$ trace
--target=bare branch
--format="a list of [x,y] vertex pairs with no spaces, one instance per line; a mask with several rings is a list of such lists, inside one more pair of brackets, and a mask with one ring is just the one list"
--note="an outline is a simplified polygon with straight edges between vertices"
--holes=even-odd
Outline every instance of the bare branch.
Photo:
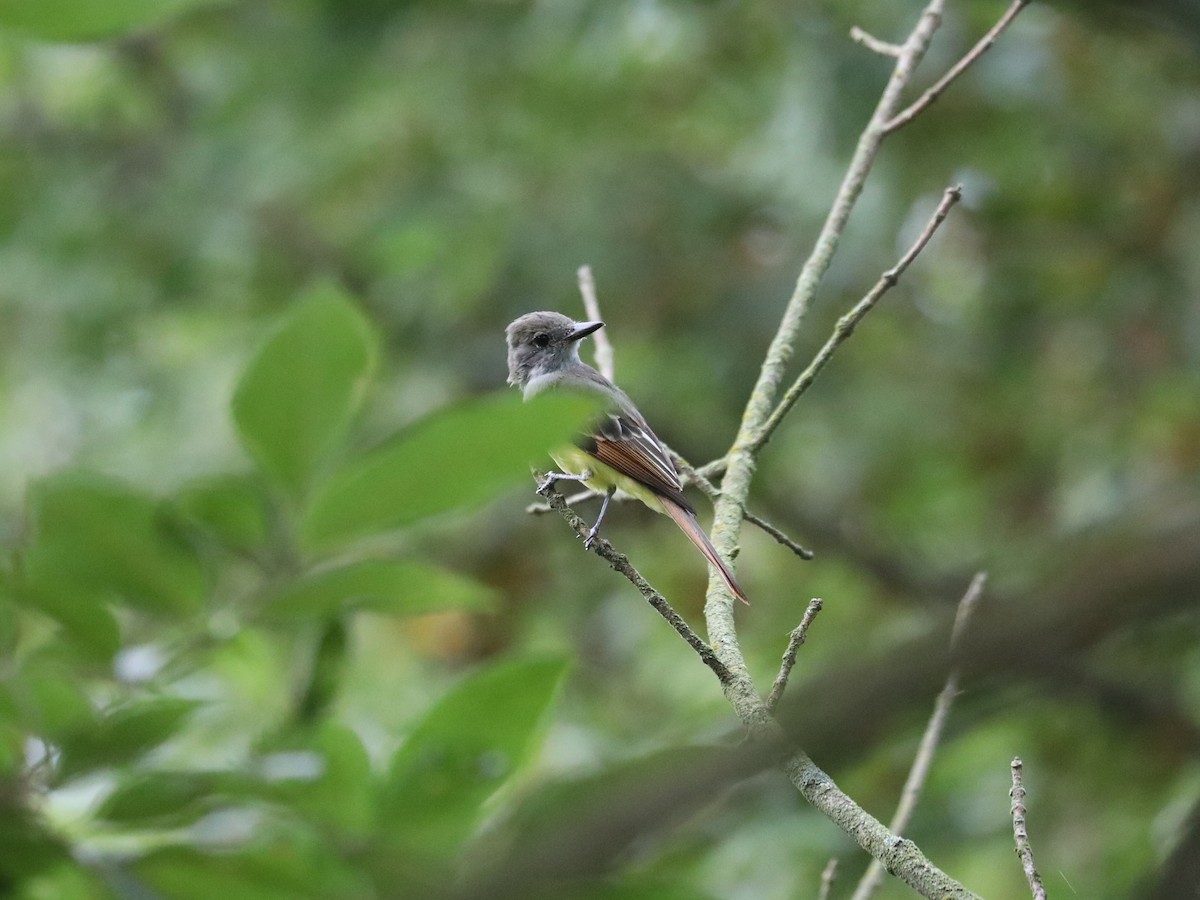
[[836,880],[837,876],[838,861],[836,857],[832,857],[827,864],[822,873],[819,892],[817,896],[817,900],[829,900],[832,888]]
[[[590,549],[608,562],[613,569],[626,577],[651,605],[693,649],[724,685],[732,678],[727,668],[717,657],[712,648],[705,643],[668,602],[629,562],[626,556],[616,551],[607,540],[597,536]],[[580,538],[588,534],[589,527],[567,504],[565,498],[552,488],[545,494],[548,504],[562,516]],[[536,473],[535,477],[540,481],[543,473]]]
[[[895,834],[902,835],[908,828],[929,773],[936,748],[939,742],[952,705],[959,692],[960,670],[955,666],[950,672],[943,688],[936,699],[934,709],[919,744],[918,749],[901,793],[901,797],[889,828]],[[950,641],[952,654],[956,649],[982,594],[987,578],[986,572],[980,571],[974,577],[958,605]],[[882,882],[884,868],[878,859],[873,859],[857,885],[851,900],[868,900]]]
[[[743,510],[744,519],[754,525],[801,558],[807,561],[814,558],[814,553],[791,538],[774,524],[747,510]],[[691,474],[687,476],[687,481],[695,484],[713,500],[720,492],[709,482],[698,475],[688,467]],[[588,489],[566,497],[566,505],[573,507],[580,503],[604,495]],[[541,515],[554,511],[548,503],[536,502],[528,504],[524,512],[531,515]],[[617,502],[635,499],[619,491],[612,499]],[[677,461],[681,459],[674,451],[670,451]]]
[[[803,265],[748,400],[736,438],[726,456],[705,468],[704,475],[721,471],[724,477],[714,504],[713,544],[726,561],[736,554],[757,455],[776,425],[777,399],[803,319],[834,254],[893,118],[900,108],[901,97],[940,23],[944,0],[929,0],[915,27],[898,50],[892,74],[858,143],[811,253]],[[595,542],[596,552],[629,578],[718,675],[727,698],[756,747],[774,747],[786,737],[756,689],[745,662],[736,631],[730,592],[721,580],[711,577],[704,611],[710,644],[700,641],[662,598],[603,540]],[[914,843],[893,834],[845,794],[801,749],[793,749],[780,765],[799,793],[901,880],[926,897],[976,898],[974,894],[933,865]],[[867,309],[893,285],[939,224],[932,224],[914,249],[885,275]],[[567,509],[561,496],[551,495],[551,503],[582,537],[587,525]],[[946,209],[959,198],[955,189],[942,201]],[[852,331],[856,317],[842,327]]]
[[1025,819],[1026,811],[1024,803],[1025,793],[1023,782],[1023,761],[1016,756],[1011,763],[1012,787],[1010,793],[1012,800],[1011,812],[1016,850],[1019,857],[1034,900],[1046,900],[1046,892],[1035,866]]
[[[814,553],[796,542],[780,529],[768,521],[744,508],[742,509],[743,519],[754,525],[804,560],[812,560]],[[668,447],[668,451],[684,479],[684,484],[693,483],[711,500],[715,501],[720,495],[720,491],[704,476],[675,451]]]
[[961,75],[991,47],[1021,11],[1032,0],[1014,0],[1002,17],[983,38],[916,101],[884,124],[884,133],[889,134],[909,123],[918,115],[935,102],[951,83]]
[[[764,359],[759,376],[746,405],[739,431],[725,461],[726,469],[715,511],[714,545],[727,559],[734,554],[741,531],[742,516],[755,466],[755,441],[770,415],[801,324],[821,280],[831,262],[851,212],[863,188],[884,137],[883,124],[896,112],[903,90],[926,51],[940,21],[944,0],[930,0],[906,42],[873,114],[860,137],[850,163],[811,253],[802,267],[795,286]],[[735,689],[726,693],[742,721],[752,720],[762,703],[749,678],[737,641],[729,593],[723,586],[710,580],[710,592],[705,614],[711,642],[725,653],[731,670],[743,673]]]
[[850,337],[861,320],[874,308],[885,293],[897,284],[900,278],[928,243],[946,218],[951,208],[962,199],[961,184],[946,189],[940,202],[916,241],[892,268],[884,272],[870,291],[847,313],[839,319],[831,336],[814,357],[812,361],[791,386],[749,445],[751,452],[757,452],[769,439],[796,402],[808,389],[842,343]]
[[[937,868],[912,841],[892,834],[885,826],[856,804],[803,752],[798,750],[782,762],[782,769],[791,782],[807,801],[849,835],[873,857],[882,860],[886,869],[921,895],[932,900],[981,900],[978,896]],[[781,740],[780,728],[774,719],[768,718],[762,730],[762,740],[769,742]]]
[[[595,498],[599,498],[603,495],[595,491],[588,489],[566,497],[565,502],[567,506],[573,507],[582,502]],[[532,515],[541,515],[554,511],[554,509],[549,503],[543,502],[534,502],[526,506],[525,513]]]
[[786,688],[790,674],[795,664],[799,647],[806,641],[807,633],[812,622],[823,607],[823,601],[819,598],[812,598],[799,625],[790,633],[788,645],[783,655],[780,670],[775,679],[765,704],[768,713],[773,714]]
[[786,547],[802,559],[807,561],[814,559],[814,552],[797,543],[781,530],[766,520],[748,510],[743,510],[743,518]]
[[902,46],[883,41],[873,36],[857,26],[853,26],[850,31],[850,38],[854,41],[881,55],[897,59],[903,50]]
[[[579,287],[588,319],[594,321],[602,321],[593,275],[590,265],[579,266],[577,273]],[[593,333],[597,369],[610,381],[614,381],[614,351],[605,328]]]
[[717,478],[724,474],[728,465],[728,461],[727,457],[721,457],[694,469],[695,474],[708,479]]
[[[899,109],[901,94],[926,51],[940,21],[944,0],[930,0],[899,54],[891,76],[860,139],[815,244],[798,277],[745,408],[737,436],[726,457],[721,492],[716,501],[712,542],[726,560],[734,556],[741,533],[743,517],[760,446],[754,446],[769,420],[805,314],[828,267],[884,138],[883,126]],[[799,749],[781,764],[790,781],[805,798],[875,858],[883,859],[886,869],[926,897],[972,898],[976,896],[931,863],[912,842],[896,837],[845,794]],[[769,713],[749,674],[736,632],[730,593],[721,581],[711,577],[705,615],[711,645],[732,676],[723,686],[725,695],[753,741],[769,741],[780,736],[780,726]]]

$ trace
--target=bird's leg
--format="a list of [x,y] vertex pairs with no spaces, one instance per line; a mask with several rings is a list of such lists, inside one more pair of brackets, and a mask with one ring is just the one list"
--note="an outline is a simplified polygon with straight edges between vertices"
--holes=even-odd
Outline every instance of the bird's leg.
[[551,472],[547,473],[539,484],[536,490],[537,494],[544,496],[551,492],[558,481],[566,481],[585,482],[593,476],[591,470],[586,470],[579,474],[575,474],[556,472]]
[[615,491],[615,487],[610,487],[605,493],[597,520],[589,531],[584,540],[584,548],[589,551],[596,538],[608,507],[610,501]]

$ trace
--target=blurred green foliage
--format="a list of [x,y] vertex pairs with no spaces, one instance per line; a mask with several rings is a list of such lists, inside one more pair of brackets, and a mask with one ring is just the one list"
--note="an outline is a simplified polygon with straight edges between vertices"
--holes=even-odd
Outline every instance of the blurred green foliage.
[[[920,3],[517,2],[0,0],[0,838],[0,894],[23,898],[408,897],[484,882],[510,863],[581,898],[813,896],[828,856],[843,857],[841,892],[866,860],[772,772],[675,798],[668,785],[714,767],[709,745],[731,742],[731,713],[711,675],[621,580],[581,550],[557,519],[529,517],[527,465],[586,411],[504,395],[503,325],[532,308],[579,314],[574,268],[593,265],[621,381],[665,438],[697,464],[725,449],[795,276],[888,72],[887,62],[845,38],[852,24],[893,40],[913,24]],[[739,615],[749,665],[764,689],[810,595],[826,599],[794,678],[881,653],[934,622],[984,566],[998,605],[1053,583],[1115,584],[1200,508],[1200,42],[1186,4],[1140,8],[1167,30],[1126,19],[1117,4],[1034,4],[990,53],[918,121],[889,139],[796,350],[802,360],[918,232],[945,185],[961,180],[967,198],[925,253],[839,354],[762,455],[751,506],[818,551],[808,564],[748,530],[738,570],[756,604]],[[911,835],[938,864],[987,897],[1020,895],[1007,816],[1007,761],[1024,757],[1035,851],[1054,893],[1123,897],[1152,878],[1198,794],[1199,628],[1194,605],[1113,630],[1061,677],[974,684],[957,708]],[[887,740],[818,762],[875,816],[889,815],[933,696],[887,713]],[[672,528],[639,509],[613,510],[606,534],[698,625],[705,572]],[[997,18],[1003,3],[953,0],[921,76],[927,84]],[[546,861],[533,852],[587,834]]]

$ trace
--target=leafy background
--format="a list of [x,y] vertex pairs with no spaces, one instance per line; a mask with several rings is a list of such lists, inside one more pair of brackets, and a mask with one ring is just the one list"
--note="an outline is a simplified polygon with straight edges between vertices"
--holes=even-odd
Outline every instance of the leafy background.
[[[9,0],[0,4],[0,529],[0,885],[15,897],[425,897],[499,866],[527,839],[657,797],[736,738],[729,710],[709,673],[618,577],[580,549],[557,520],[527,516],[526,462],[581,410],[531,409],[504,395],[503,325],[535,307],[580,314],[574,268],[593,265],[622,381],[666,439],[697,463],[725,449],[784,301],[889,67],[845,36],[853,24],[893,39],[912,26],[919,3],[516,2]],[[794,677],[800,682],[879,656],[939,620],[982,566],[994,610],[1033,596],[1055,604],[1061,586],[1121,584],[1163,602],[1105,632],[1063,677],[975,683],[960,702],[911,834],[936,862],[985,896],[1019,896],[1006,799],[1010,757],[1025,758],[1034,847],[1052,893],[1114,898],[1147,889],[1200,792],[1196,553],[1156,553],[1200,532],[1200,23],[1188,3],[1039,4],[924,117],[889,140],[804,332],[803,359],[916,234],[946,184],[962,181],[967,199],[905,279],[844,348],[763,455],[752,505],[818,552],[810,564],[748,531],[738,568],[755,604],[739,616],[751,670],[766,684],[809,597],[826,599]],[[828,857],[842,857],[842,890],[867,861],[775,773],[698,787],[669,823],[634,819],[596,842],[610,866],[558,853],[559,890],[604,897],[792,897],[813,895]],[[816,760],[877,817],[889,816],[933,695],[871,717],[880,736]],[[607,533],[694,623],[700,621],[704,568],[664,520],[620,506]],[[923,72],[931,80],[998,17],[999,2],[953,2]]]

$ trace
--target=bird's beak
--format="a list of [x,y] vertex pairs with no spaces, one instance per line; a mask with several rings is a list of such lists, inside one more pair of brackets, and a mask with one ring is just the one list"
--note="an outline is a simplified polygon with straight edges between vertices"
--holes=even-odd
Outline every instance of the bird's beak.
[[577,323],[575,330],[568,335],[567,342],[575,342],[591,334],[605,325],[602,321],[592,321],[588,322]]

